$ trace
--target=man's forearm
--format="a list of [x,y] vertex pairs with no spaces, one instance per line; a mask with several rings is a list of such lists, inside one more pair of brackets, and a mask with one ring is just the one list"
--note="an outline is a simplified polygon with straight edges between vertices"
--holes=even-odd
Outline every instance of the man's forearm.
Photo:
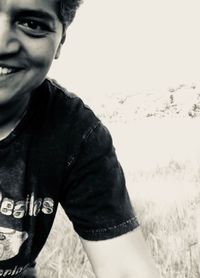
[[152,257],[147,247],[141,232],[140,228],[137,229],[124,235],[118,237],[110,240],[100,241],[94,242],[81,239],[84,246],[97,278],[159,278],[159,274]]

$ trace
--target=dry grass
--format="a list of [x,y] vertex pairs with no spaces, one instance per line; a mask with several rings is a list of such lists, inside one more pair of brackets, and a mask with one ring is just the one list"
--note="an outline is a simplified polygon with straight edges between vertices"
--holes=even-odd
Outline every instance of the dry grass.
[[[104,104],[98,107],[100,102],[90,102],[114,135],[114,142],[118,152],[118,156],[125,171],[128,189],[145,238],[153,256],[162,278],[200,278],[200,247],[199,243],[200,235],[200,153],[199,126],[198,118],[200,109],[200,96],[196,85],[188,86],[181,85],[175,89],[171,89],[158,97],[153,94],[143,95],[120,97],[111,100],[115,105],[108,109],[111,105],[105,97]],[[63,277],[68,278],[95,278],[92,270],[78,237],[74,232],[70,223],[60,208],[51,233],[46,245],[38,259],[38,267],[39,278]],[[156,123],[155,118],[161,119]],[[165,121],[166,117],[170,120]]]
[[59,207],[55,221],[52,230],[45,246],[38,258],[38,266],[37,266],[39,277],[44,278],[82,278],[93,278],[95,277],[91,268],[91,266],[83,249],[79,237],[73,230],[72,226],[70,222],[64,213],[63,208]]
[[[140,185],[144,181],[142,189],[144,193],[146,185],[150,186],[152,191],[156,190],[156,196],[154,197],[150,194],[143,200],[140,198],[135,200],[134,204],[142,229],[145,238],[148,244],[162,277],[171,278],[187,278],[185,277],[195,278],[200,277],[200,270],[199,266],[200,254],[199,236],[198,217],[200,213],[199,202],[200,204],[200,192],[198,182],[195,187],[191,187],[185,176],[185,172],[187,168],[180,164],[179,173],[178,175],[176,170],[171,170],[171,164],[176,164],[178,167],[178,163],[172,162],[164,168],[163,168],[156,172],[155,176],[150,178],[147,173],[141,176]],[[174,197],[171,182],[171,181],[174,177],[175,193]],[[137,183],[137,179],[133,178],[134,182]],[[182,180],[185,184],[182,188]],[[193,186],[195,182],[193,179]],[[160,184],[160,190],[158,187]],[[168,184],[170,186],[166,188]]]

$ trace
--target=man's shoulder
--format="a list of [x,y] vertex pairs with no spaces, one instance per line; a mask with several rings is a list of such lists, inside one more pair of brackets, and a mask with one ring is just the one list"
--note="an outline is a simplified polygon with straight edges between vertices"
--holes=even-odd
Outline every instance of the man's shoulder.
[[63,129],[67,128],[73,135],[73,133],[82,135],[88,132],[93,129],[98,125],[100,121],[93,111],[91,110],[89,106],[84,103],[82,99],[75,94],[70,92],[65,88],[61,86],[58,82],[52,79],[46,79],[43,85],[43,91],[45,92],[44,97],[42,101],[45,105],[47,114],[45,118],[58,128],[63,128]]
[[66,98],[70,99],[74,99],[78,101],[82,101],[80,97],[79,97],[75,94],[71,92],[70,92],[64,87],[60,84],[54,79],[46,78],[44,84],[45,82],[48,87],[48,91],[49,90],[55,93],[59,93],[59,96],[68,99]]

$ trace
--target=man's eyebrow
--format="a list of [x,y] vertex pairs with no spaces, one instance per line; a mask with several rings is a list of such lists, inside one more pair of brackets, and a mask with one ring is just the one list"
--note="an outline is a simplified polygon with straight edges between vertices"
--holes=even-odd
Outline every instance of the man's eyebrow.
[[20,17],[34,17],[43,19],[51,21],[55,21],[55,17],[49,13],[45,11],[39,10],[25,9],[21,9],[16,11],[15,12],[15,16]]

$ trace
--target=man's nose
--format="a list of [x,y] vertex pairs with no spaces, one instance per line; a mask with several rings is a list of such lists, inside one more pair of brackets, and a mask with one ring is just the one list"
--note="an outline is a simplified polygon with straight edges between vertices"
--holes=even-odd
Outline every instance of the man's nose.
[[20,43],[14,28],[10,22],[5,18],[0,15],[0,56],[6,55],[10,55],[15,54],[20,51]]

